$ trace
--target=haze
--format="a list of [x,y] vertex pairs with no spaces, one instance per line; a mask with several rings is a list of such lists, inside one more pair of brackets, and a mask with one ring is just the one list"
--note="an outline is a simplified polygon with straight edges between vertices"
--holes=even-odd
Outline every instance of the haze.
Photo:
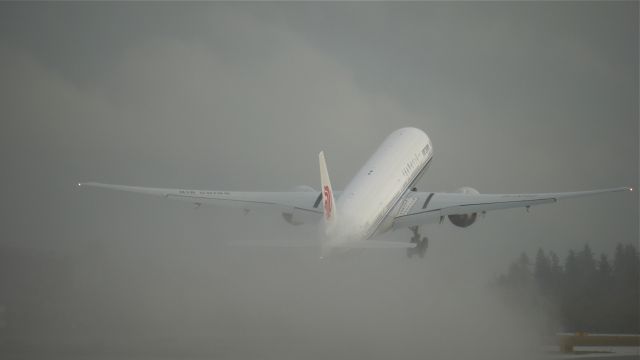
[[[321,263],[315,253],[302,249],[236,249],[225,246],[232,240],[314,237],[316,227],[289,227],[280,216],[186,205],[154,198],[75,188],[78,181],[221,190],[289,190],[300,184],[318,188],[317,152],[324,149],[334,188],[341,189],[388,133],[405,125],[421,128],[433,139],[435,159],[418,187],[425,191],[450,191],[466,185],[488,193],[566,191],[638,185],[638,2],[487,3],[224,3],[0,3],[0,101],[3,202],[0,249],[14,259],[49,259],[40,272],[28,262],[16,261],[3,266],[0,302],[15,298],[49,304],[46,316],[27,319],[9,336],[34,347],[79,349],[94,357],[109,351],[181,357],[239,358],[448,359],[470,357],[483,359],[536,357],[535,318],[504,308],[487,286],[522,251],[532,252],[541,247],[560,253],[589,244],[595,252],[612,252],[617,243],[638,243],[638,192],[569,201],[525,211],[494,212],[466,230],[448,224],[423,228],[431,243],[425,260],[407,259],[403,252],[371,252]],[[23,290],[36,283],[48,290],[36,297]],[[410,238],[409,230],[396,232],[398,237]]]

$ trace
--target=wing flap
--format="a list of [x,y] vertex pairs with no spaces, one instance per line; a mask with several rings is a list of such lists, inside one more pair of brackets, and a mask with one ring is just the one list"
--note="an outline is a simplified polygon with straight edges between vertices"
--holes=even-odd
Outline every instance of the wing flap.
[[209,205],[233,207],[248,209],[270,208],[282,211],[289,211],[295,209],[320,215],[322,214],[322,210],[314,206],[319,193],[306,191],[278,192],[244,192],[179,189],[157,188],[107,184],[91,182],[77,184],[82,187],[95,187],[162,197],[172,200],[184,201],[200,205],[206,204]]

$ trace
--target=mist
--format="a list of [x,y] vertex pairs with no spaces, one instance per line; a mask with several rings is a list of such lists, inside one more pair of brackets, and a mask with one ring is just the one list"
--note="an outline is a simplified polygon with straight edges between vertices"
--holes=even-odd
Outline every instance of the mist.
[[[45,331],[29,332],[28,346],[56,353],[61,350],[91,356],[104,353],[156,356],[234,358],[402,358],[410,359],[426,355],[436,358],[478,357],[483,359],[519,357],[541,358],[540,335],[535,330],[535,319],[507,307],[490,287],[483,273],[483,256],[462,264],[454,261],[462,246],[433,245],[424,261],[410,260],[401,252],[370,251],[362,254],[318,260],[318,253],[308,249],[255,249],[230,247],[220,243],[247,238],[292,237],[291,230],[274,223],[268,235],[256,226],[251,225],[224,236],[211,237],[190,228],[207,229],[212,212],[200,209],[180,230],[172,230],[172,224],[158,226],[165,236],[143,239],[138,237],[116,242],[93,242],[91,247],[70,260],[73,268],[62,276],[50,275],[41,277],[61,286],[47,294],[54,315],[49,314]],[[309,236],[302,231],[294,231],[297,239]],[[221,215],[215,218],[224,221],[232,218]]]
[[[1,303],[5,313],[0,333],[5,354],[41,353],[98,357],[103,354],[225,358],[477,358],[481,359],[541,357],[538,317],[506,307],[489,285],[518,253],[544,247],[560,254],[589,242],[595,252],[611,252],[616,244],[638,241],[638,192],[511,211],[491,213],[466,230],[447,223],[422,228],[431,241],[425,260],[407,259],[403,251],[373,251],[320,261],[312,249],[230,248],[227,243],[240,240],[314,239],[317,225],[288,226],[279,214],[193,206],[164,199],[75,187],[79,181],[213,190],[286,191],[303,184],[318,188],[317,152],[324,149],[334,188],[341,190],[389,132],[406,125],[425,129],[434,143],[435,161],[417,187],[422,191],[451,191],[465,184],[490,193],[565,191],[621,186],[638,187],[638,4],[620,3],[357,4],[322,3],[106,4],[0,4],[0,96],[2,184],[7,193],[0,207]],[[392,237],[410,239],[409,230],[397,230]]]

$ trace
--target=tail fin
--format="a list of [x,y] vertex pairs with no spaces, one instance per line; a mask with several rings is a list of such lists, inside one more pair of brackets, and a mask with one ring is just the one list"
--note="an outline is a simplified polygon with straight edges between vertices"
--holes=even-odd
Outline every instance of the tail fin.
[[334,224],[336,220],[336,214],[335,203],[332,189],[324,155],[322,151],[319,154],[319,160],[321,180],[321,188],[323,200],[324,214],[325,230],[328,230],[330,226]]

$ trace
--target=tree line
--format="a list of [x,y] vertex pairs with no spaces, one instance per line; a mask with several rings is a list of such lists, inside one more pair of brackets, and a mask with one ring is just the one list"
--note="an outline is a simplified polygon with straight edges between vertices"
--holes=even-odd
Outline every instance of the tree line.
[[500,275],[495,283],[508,305],[527,308],[546,320],[542,330],[549,332],[629,333],[640,333],[640,258],[637,248],[631,244],[618,244],[612,260],[605,254],[596,255],[587,244],[580,251],[570,250],[562,262],[554,251],[538,250],[533,263],[525,252],[510,265],[506,274]]

